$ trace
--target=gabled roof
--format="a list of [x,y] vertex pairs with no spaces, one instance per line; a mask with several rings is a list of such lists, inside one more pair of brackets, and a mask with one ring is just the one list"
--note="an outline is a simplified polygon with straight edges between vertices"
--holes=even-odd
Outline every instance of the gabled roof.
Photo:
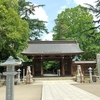
[[29,41],[28,44],[28,48],[25,49],[22,53],[22,54],[29,55],[37,55],[52,54],[80,54],[84,52],[80,49],[78,44],[77,41]]

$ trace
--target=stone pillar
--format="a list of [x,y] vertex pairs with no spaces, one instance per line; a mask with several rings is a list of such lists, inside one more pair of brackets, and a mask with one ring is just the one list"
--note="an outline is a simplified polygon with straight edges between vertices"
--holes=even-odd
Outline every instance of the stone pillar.
[[6,75],[6,100],[14,100],[14,75],[18,74],[16,73],[18,72],[14,72],[14,66],[7,66],[7,72],[4,72],[3,75]]
[[65,72],[64,63],[64,57],[62,57],[62,76],[65,76]]
[[98,75],[99,77],[100,75],[100,54],[97,54],[96,57],[97,63]]

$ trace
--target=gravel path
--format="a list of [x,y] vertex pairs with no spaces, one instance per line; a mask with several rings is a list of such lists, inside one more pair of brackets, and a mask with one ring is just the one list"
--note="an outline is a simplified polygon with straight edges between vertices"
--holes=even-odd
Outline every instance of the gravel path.
[[[33,85],[30,84],[26,85],[15,85],[14,88],[14,100],[41,100],[42,92],[42,85]],[[5,94],[6,88],[5,86],[2,87],[0,87],[0,100],[5,100],[6,92]]]
[[82,89],[95,95],[99,97],[100,97],[100,83],[83,83],[79,84],[72,84],[75,86]]

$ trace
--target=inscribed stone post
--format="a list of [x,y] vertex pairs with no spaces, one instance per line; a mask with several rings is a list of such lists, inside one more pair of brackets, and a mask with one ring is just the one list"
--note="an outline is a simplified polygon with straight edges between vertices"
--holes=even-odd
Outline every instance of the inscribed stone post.
[[100,75],[100,54],[97,54],[96,57],[97,63],[98,75],[99,77]]

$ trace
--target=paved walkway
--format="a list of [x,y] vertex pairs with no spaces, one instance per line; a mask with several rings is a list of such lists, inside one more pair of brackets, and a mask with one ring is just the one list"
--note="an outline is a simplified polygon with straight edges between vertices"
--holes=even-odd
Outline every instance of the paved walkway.
[[[15,85],[14,90],[15,90],[14,93],[14,97],[15,99],[13,100],[96,100],[100,100],[100,97],[98,97],[92,94],[81,89],[76,87],[73,85],[70,84],[77,84],[77,83],[70,80],[66,80],[66,81],[64,80],[60,81],[62,80],[58,80],[56,81],[37,81],[32,84],[24,85]],[[5,93],[6,87],[4,86],[2,87],[0,87],[0,100],[5,100]],[[42,95],[42,99],[41,99],[41,95]],[[43,84],[43,89],[42,87]],[[42,93],[41,91],[42,89]]]
[[100,100],[100,98],[90,93],[83,90],[72,85],[70,85],[74,83],[71,81],[44,81],[43,83],[42,96],[42,100]]

